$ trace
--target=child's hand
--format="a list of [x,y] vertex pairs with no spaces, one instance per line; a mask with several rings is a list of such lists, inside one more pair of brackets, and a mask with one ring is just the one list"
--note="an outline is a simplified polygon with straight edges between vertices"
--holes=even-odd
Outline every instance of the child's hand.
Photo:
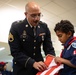
[[62,62],[62,58],[58,57],[54,57],[56,58],[54,59],[57,64],[61,64]]

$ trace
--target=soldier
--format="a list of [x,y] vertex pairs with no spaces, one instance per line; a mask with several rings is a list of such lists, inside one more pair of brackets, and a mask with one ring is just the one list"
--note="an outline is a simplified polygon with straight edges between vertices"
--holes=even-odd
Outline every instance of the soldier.
[[42,62],[44,61],[41,53],[41,45],[43,45],[43,49],[45,53],[46,56],[48,54],[55,55],[55,53],[54,49],[52,45],[51,37],[49,29],[47,26],[47,24],[40,21],[41,14],[40,7],[34,2],[30,2],[26,4],[25,9],[26,10],[25,14],[26,18],[22,21],[17,21],[13,23],[12,24],[9,35],[9,43],[11,54],[13,57],[13,75],[37,75],[35,74],[39,71],[42,71],[46,69],[47,69],[47,66]]

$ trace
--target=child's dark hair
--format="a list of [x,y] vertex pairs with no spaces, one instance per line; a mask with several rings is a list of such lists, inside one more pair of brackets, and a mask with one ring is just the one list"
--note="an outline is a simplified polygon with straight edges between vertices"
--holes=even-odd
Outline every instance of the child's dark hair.
[[74,32],[74,27],[72,23],[70,21],[66,20],[61,20],[61,21],[57,23],[54,29],[55,33],[56,31],[60,31],[66,33],[67,34],[70,30],[72,33],[72,37],[73,35],[75,31]]

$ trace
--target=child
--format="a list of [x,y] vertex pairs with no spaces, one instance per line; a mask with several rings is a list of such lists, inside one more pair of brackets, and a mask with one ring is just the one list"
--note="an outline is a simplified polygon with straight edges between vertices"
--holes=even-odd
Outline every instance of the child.
[[61,70],[60,71],[60,75],[76,75],[76,37],[73,36],[75,31],[74,32],[74,27],[70,21],[66,20],[62,20],[58,23],[57,23],[54,29],[55,32],[59,40],[62,44],[64,47],[64,48],[61,54],[61,57],[55,57],[55,62],[58,63],[63,63],[64,64],[64,68]]

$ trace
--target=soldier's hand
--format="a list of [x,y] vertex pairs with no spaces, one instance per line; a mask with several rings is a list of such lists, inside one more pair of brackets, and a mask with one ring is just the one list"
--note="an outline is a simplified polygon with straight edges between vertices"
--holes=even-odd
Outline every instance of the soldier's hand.
[[33,65],[33,67],[39,71],[43,71],[47,69],[47,66],[43,63],[45,62],[40,61],[39,62],[35,62]]

